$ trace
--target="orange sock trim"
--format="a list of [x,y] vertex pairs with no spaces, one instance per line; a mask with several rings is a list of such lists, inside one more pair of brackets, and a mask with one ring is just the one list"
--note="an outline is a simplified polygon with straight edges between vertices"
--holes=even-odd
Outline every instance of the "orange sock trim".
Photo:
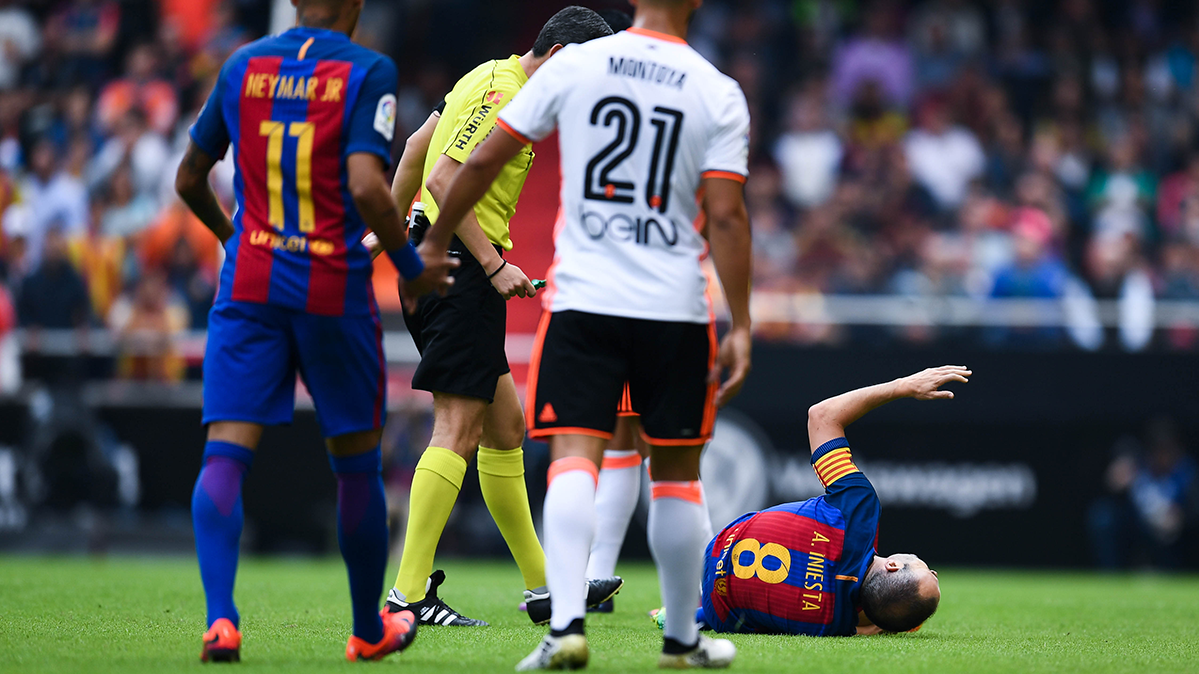
[[593,462],[583,457],[576,457],[572,456],[559,459],[552,462],[549,468],[547,476],[547,488],[557,476],[570,471],[585,471],[592,477],[593,482],[597,483],[599,470]]
[[651,486],[652,499],[675,498],[699,504],[703,504],[703,494],[700,482],[696,480],[687,482],[654,482]]
[[621,469],[632,468],[640,466],[642,462],[642,458],[636,450],[632,450],[631,454],[609,452],[605,452],[602,465],[602,469],[606,470],[613,469]]

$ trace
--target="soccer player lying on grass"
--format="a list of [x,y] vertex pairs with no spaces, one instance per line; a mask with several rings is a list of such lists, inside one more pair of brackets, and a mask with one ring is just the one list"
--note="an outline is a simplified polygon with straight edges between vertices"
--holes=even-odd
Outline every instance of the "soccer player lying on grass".
[[723,529],[706,548],[701,608],[697,612],[697,621],[716,631],[832,636],[867,635],[915,630],[935,612],[941,597],[937,574],[913,554],[895,554],[882,558],[876,551],[880,504],[871,482],[854,466],[844,429],[871,410],[902,397],[926,400],[953,399],[953,393],[939,389],[950,382],[967,382],[972,371],[960,366],[941,366],[886,383],[851,391],[813,405],[808,411],[808,429],[813,465],[826,490],[826,495],[743,515]]

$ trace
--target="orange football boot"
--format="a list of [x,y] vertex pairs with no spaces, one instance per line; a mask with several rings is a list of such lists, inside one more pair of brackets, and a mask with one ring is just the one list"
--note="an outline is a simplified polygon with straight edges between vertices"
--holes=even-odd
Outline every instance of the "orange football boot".
[[241,634],[229,619],[221,618],[216,621],[203,636],[203,649],[201,655],[201,662],[238,662],[240,658],[239,652],[241,640]]
[[385,609],[380,612],[384,628],[383,638],[377,644],[370,644],[355,636],[351,636],[347,644],[346,657],[348,661],[378,660],[390,653],[404,651],[416,637],[417,623],[415,615],[407,610],[391,613]]

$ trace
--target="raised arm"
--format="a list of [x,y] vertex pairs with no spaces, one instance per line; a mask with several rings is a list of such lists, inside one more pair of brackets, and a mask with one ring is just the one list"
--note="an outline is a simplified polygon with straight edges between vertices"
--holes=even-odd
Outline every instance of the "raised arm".
[[845,428],[872,410],[889,402],[907,397],[924,400],[953,399],[953,391],[941,391],[940,387],[951,382],[967,383],[972,371],[963,366],[942,366],[937,368],[931,368],[909,376],[885,383],[858,389],[827,399],[811,407],[808,412],[808,430],[810,446],[813,452],[826,442],[845,436]]
[[213,158],[193,141],[189,141],[185,154],[178,169],[175,183],[176,191],[185,203],[208,229],[212,231],[223,244],[234,234],[234,228],[230,219],[221,208],[218,199],[209,182],[209,174],[219,158]]

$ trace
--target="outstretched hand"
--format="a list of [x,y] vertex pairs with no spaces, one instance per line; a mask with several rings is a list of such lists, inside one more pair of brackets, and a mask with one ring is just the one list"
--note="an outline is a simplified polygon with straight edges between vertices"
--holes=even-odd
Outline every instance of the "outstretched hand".
[[946,390],[940,390],[940,387],[952,382],[967,383],[972,371],[963,366],[954,366],[948,365],[935,368],[930,368],[904,378],[900,382],[904,389],[906,396],[921,400],[954,399],[954,392]]

